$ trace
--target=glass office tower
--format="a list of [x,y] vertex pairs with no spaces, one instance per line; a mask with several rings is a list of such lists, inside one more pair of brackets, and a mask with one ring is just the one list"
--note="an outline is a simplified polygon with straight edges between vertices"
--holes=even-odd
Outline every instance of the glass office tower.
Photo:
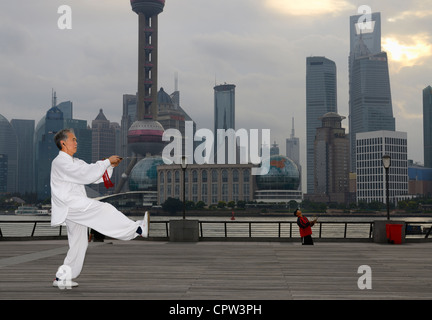
[[[235,85],[231,84],[225,84],[221,85],[214,86],[214,125],[215,145],[214,144],[215,151],[214,156],[216,161],[218,151],[217,134],[217,129],[225,129],[223,130],[231,129],[235,129]],[[227,156],[228,158],[228,147],[226,142],[225,147],[225,163],[228,163]]]
[[424,147],[424,166],[432,169],[432,87],[428,85],[423,91],[423,131],[424,141],[423,139]]
[[387,54],[381,51],[381,38],[380,13],[374,13],[371,15],[370,28],[366,29],[359,27],[358,21],[363,16],[359,15],[350,17],[350,32],[351,49],[349,59],[349,120],[351,161],[350,167],[351,173],[356,171],[356,133],[382,130],[395,131],[395,120],[393,116],[388,64]]
[[324,57],[307,57],[306,62],[306,126],[307,140],[306,144],[307,152],[307,193],[314,193],[314,145],[316,129],[320,127],[322,123],[320,119],[323,115],[329,112],[337,112],[337,83],[336,66],[333,61]]

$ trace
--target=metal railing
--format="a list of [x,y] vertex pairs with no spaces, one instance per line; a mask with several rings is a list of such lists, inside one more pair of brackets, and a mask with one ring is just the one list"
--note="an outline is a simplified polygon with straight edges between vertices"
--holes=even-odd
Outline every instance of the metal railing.
[[[199,221],[199,236],[200,240],[234,240],[238,239],[255,240],[262,240],[287,241],[300,238],[299,229],[295,221],[218,221]],[[373,221],[352,221],[346,222],[325,221],[319,222],[313,227],[313,237],[318,239],[329,240],[348,240],[373,241]],[[406,222],[406,239],[422,238],[427,239],[431,233],[432,227],[432,222],[422,221],[418,222]],[[154,239],[169,239],[169,221],[153,221],[149,236]]]
[[43,238],[47,237],[51,238],[66,237],[67,233],[63,226],[51,227],[50,221],[36,220],[8,220],[4,221],[0,221],[0,239],[12,238],[24,238],[28,237],[33,238]]
[[[205,220],[199,222],[199,240],[262,240],[287,241],[299,238],[299,232],[298,227],[295,221],[235,221]],[[373,221],[351,221],[347,222],[339,221],[323,221],[317,223],[313,228],[313,237],[317,239],[332,240],[354,240],[373,241]],[[67,231],[61,226],[51,228],[50,221],[26,221],[18,220],[0,221],[0,240],[4,240],[22,238],[39,239],[48,238],[62,238],[67,237]],[[432,228],[432,222],[406,222],[406,238],[429,238]],[[163,220],[159,221],[152,221],[150,231],[149,238],[153,240],[165,240],[169,239],[169,220]]]

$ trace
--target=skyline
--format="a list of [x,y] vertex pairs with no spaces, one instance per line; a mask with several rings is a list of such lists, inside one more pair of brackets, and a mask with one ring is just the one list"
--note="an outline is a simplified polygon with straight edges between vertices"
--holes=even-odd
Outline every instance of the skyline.
[[[359,5],[368,4],[374,12],[381,12],[382,48],[389,55],[390,81],[396,130],[408,133],[408,158],[423,163],[422,89],[432,84],[431,1],[372,1],[364,2],[337,0],[296,2],[279,0],[252,1],[248,0],[208,2],[204,5],[198,0],[167,1],[163,12],[159,18],[159,71],[158,90],[162,87],[168,92],[174,92],[175,73],[179,76],[180,104],[197,124],[197,128],[213,128],[213,87],[224,82],[236,85],[236,128],[255,129],[271,129],[271,140],[279,144],[281,154],[285,154],[285,139],[290,137],[291,119],[295,118],[296,135],[300,138],[300,159],[304,178],[306,166],[306,57],[311,56],[323,56],[336,62],[337,73],[338,113],[348,118],[348,89],[349,17],[357,14]],[[96,0],[64,2],[72,8],[72,30],[60,30],[57,26],[59,2],[48,0],[41,4],[25,0],[18,3],[2,3],[0,13],[0,39],[4,45],[0,51],[0,71],[2,75],[0,86],[0,113],[8,119],[33,119],[37,123],[51,106],[51,89],[56,90],[59,101],[71,100],[74,105],[74,118],[92,122],[101,108],[109,121],[121,123],[123,94],[135,94],[137,90],[138,23],[128,1],[105,0],[103,7]],[[349,133],[348,120],[341,124]]]

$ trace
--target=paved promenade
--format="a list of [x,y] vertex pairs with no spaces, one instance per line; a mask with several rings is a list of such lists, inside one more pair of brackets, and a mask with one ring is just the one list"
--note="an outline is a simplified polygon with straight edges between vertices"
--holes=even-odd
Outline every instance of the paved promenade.
[[[102,243],[90,243],[84,268],[77,281],[80,287],[62,290],[52,287],[52,280],[57,269],[62,263],[68,247],[66,240],[14,241],[0,241],[0,299],[102,299],[199,300],[203,299],[218,300],[262,300],[355,299],[432,299],[432,242],[395,245],[368,243],[358,243],[316,242],[315,246],[302,246],[296,242],[215,242],[177,243],[158,241],[135,240],[128,242],[107,239]],[[363,265],[370,266],[370,277],[364,281],[367,273],[358,273],[358,268]],[[362,277],[360,284],[371,284],[371,289],[359,289],[358,280]]]

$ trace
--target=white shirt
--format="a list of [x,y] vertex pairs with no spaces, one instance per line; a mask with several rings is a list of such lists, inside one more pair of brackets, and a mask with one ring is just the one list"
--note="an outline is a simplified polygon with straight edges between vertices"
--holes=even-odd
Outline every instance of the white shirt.
[[93,183],[99,183],[103,181],[103,175],[106,170],[111,178],[113,167],[108,159],[91,164],[87,164],[85,161],[75,158],[64,152],[60,151],[58,156],[52,161],[51,172],[51,202],[52,206],[51,213],[51,226],[57,226],[65,222],[69,210],[80,211],[85,211],[94,200],[88,198],[85,189],[85,185]]

